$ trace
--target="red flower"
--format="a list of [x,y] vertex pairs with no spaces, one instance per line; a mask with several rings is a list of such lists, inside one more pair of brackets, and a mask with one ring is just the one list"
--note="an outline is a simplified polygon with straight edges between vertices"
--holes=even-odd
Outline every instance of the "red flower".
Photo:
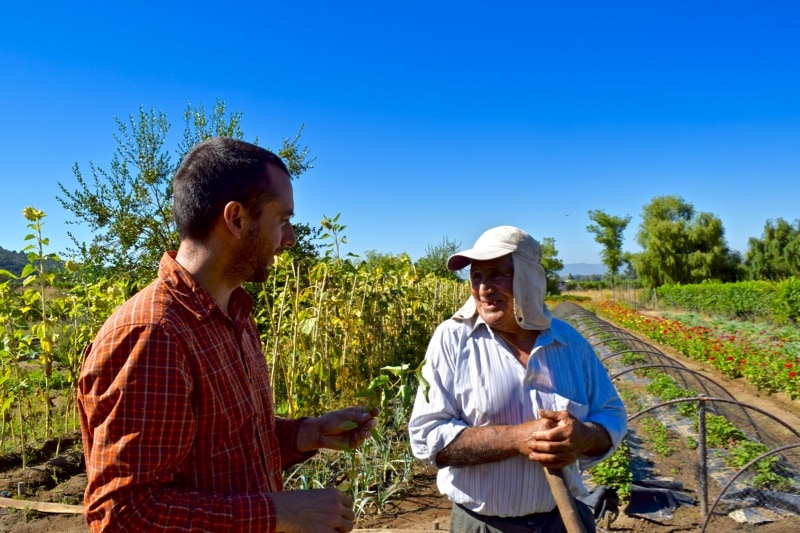
[[785,368],[790,369],[794,366],[793,365],[792,363],[786,363],[785,366]]
[[790,371],[788,374],[789,378],[794,378],[797,374],[797,372],[795,371]]

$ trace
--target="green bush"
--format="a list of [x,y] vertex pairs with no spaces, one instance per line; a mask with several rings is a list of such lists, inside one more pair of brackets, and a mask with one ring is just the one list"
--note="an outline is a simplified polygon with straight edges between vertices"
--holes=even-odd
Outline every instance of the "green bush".
[[589,471],[594,482],[599,485],[605,485],[616,491],[619,498],[623,501],[629,501],[631,492],[631,484],[633,480],[633,476],[630,467],[630,450],[626,440],[623,440],[613,454],[590,469]]
[[783,324],[788,323],[796,324],[800,315],[800,279],[792,277],[781,284],[777,292],[775,307],[775,312],[776,322]]
[[741,319],[760,318],[768,319],[778,323],[795,322],[800,314],[800,280],[793,278],[782,282],[752,281],[733,283],[708,282],[700,284],[688,285],[667,284],[657,289],[657,295],[662,304],[687,310]]

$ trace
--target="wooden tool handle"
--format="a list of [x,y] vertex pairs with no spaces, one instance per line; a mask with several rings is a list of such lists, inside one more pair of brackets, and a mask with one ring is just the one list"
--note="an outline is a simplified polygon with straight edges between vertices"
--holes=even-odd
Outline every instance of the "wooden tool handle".
[[545,475],[556,503],[563,522],[568,533],[586,533],[586,530],[581,522],[576,504],[569,491],[561,470],[552,470],[545,468]]

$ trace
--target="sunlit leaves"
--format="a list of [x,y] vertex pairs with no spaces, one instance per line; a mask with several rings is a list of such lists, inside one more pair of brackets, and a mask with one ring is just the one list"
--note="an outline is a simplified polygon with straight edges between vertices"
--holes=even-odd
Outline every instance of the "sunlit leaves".
[[793,225],[781,218],[774,221],[768,220],[765,224],[761,239],[750,237],[745,258],[748,278],[753,279],[780,280],[791,276],[800,277],[800,220],[795,220]]
[[623,233],[631,220],[631,216],[621,217],[610,215],[600,210],[589,210],[589,217],[594,223],[586,227],[587,231],[593,234],[596,242],[603,246],[601,253],[602,262],[607,267],[613,290],[615,283],[615,279],[624,261],[624,256],[622,251]]
[[[171,127],[166,113],[142,107],[125,120],[115,118],[117,131],[114,136],[117,144],[107,169],[88,162],[91,179],[85,178],[77,162],[73,167],[77,188],[71,189],[60,183],[61,196],[57,197],[62,206],[76,217],[69,224],[80,225],[92,231],[89,240],[69,232],[75,247],[73,251],[85,266],[85,274],[97,280],[105,276],[117,279],[150,280],[155,276],[160,258],[165,251],[178,249],[178,235],[172,212],[172,175],[183,157],[196,143],[213,136],[223,136],[242,139],[241,112],[227,112],[224,102],[218,100],[211,112],[206,113],[202,105],[194,107],[189,104],[184,114],[185,126],[182,140],[171,149],[168,135]],[[292,140],[284,139],[281,154],[296,178],[311,166],[308,149],[299,145],[300,132]]]
[[630,256],[638,276],[646,287],[655,288],[667,283],[698,283],[704,280],[734,281],[741,278],[740,264],[741,260],[737,253],[730,251],[724,238],[724,230],[718,218],[709,213],[696,213],[692,204],[677,196],[662,196],[653,198],[650,203],[643,207],[639,229],[636,235],[636,241],[644,251]]

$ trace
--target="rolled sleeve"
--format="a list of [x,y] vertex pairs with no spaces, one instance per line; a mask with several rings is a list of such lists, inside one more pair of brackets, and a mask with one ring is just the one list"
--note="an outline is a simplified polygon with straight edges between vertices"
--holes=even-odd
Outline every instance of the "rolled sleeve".
[[409,430],[411,449],[415,457],[429,464],[436,466],[436,455],[458,436],[468,425],[460,418],[455,399],[452,394],[454,387],[454,367],[452,358],[448,358],[448,349],[446,330],[441,326],[434,332],[426,353],[426,361],[422,370],[422,374],[429,387],[426,391],[421,384],[418,390],[409,423]]

